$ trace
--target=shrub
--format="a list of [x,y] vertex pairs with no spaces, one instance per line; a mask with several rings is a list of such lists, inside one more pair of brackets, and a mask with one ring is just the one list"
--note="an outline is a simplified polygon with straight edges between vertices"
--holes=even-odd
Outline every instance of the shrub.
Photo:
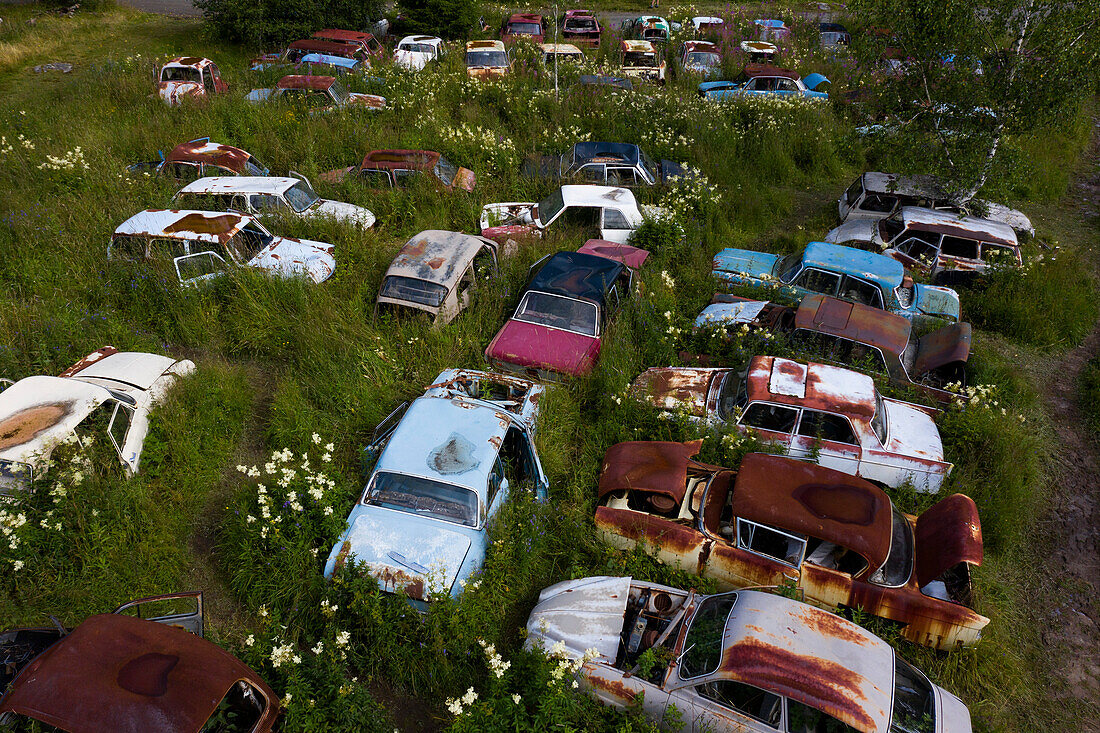
[[309,36],[311,32],[324,28],[364,29],[381,18],[384,4],[379,0],[261,0],[195,0],[194,5],[202,11],[204,17],[217,34],[228,40],[254,45],[266,45],[295,40]]
[[473,0],[401,0],[396,4],[401,15],[395,29],[406,29],[411,32],[426,33],[450,39],[466,39],[475,28],[480,6]]

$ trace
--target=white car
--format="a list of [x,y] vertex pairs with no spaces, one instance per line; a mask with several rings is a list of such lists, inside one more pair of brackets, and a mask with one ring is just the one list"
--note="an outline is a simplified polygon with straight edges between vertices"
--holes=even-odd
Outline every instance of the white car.
[[148,209],[133,216],[115,230],[108,248],[108,260],[148,263],[172,270],[182,284],[192,285],[219,275],[235,267],[253,267],[286,277],[306,277],[316,284],[327,280],[335,270],[334,246],[326,243],[273,235],[264,228],[255,217],[235,212]]
[[632,234],[643,222],[645,215],[659,216],[665,213],[658,207],[640,207],[631,191],[625,188],[593,185],[563,185],[540,202],[513,202],[489,204],[482,208],[480,223],[482,236],[503,243],[508,239],[519,239],[542,236],[542,231],[552,223],[563,218],[571,222],[590,225],[592,237],[625,245]]
[[374,214],[365,207],[319,198],[307,180],[292,172],[292,177],[269,177],[235,176],[201,178],[182,188],[172,199],[173,205],[181,208],[218,211],[234,210],[256,216],[271,214],[286,214],[310,219],[331,218],[339,222],[366,229],[372,227],[376,220]]
[[[29,489],[35,472],[45,469],[55,447],[72,438],[82,442],[88,438],[109,440],[128,474],[137,473],[146,434],[150,410],[161,401],[177,379],[194,372],[193,362],[147,353],[126,353],[107,345],[85,357],[57,377],[41,375],[27,377],[11,384],[0,395],[0,499]],[[106,435],[92,435],[78,428],[91,415],[98,412],[104,416]]]
[[394,52],[394,62],[396,66],[413,71],[418,71],[423,69],[429,61],[439,60],[443,54],[443,42],[441,38],[433,36],[417,35],[403,37],[397,45]]

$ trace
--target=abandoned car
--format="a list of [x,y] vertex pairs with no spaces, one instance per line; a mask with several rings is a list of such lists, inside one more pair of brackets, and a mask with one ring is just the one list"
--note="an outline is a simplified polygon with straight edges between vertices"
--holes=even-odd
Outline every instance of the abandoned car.
[[250,66],[252,72],[285,67],[292,67],[300,63],[304,57],[310,54],[321,54],[341,57],[357,61],[369,66],[369,58],[371,53],[359,44],[340,41],[315,38],[310,38],[291,42],[283,52],[277,53],[265,54],[252,60]]
[[133,216],[115,230],[108,248],[108,259],[119,262],[149,263],[185,284],[194,284],[223,274],[236,267],[256,268],[286,277],[305,277],[315,283],[326,281],[335,270],[334,246],[326,243],[272,235],[253,216],[232,212],[148,209]]
[[769,95],[788,96],[798,96],[809,99],[825,100],[829,98],[827,92],[817,91],[817,87],[830,81],[821,74],[811,74],[803,79],[797,72],[764,64],[747,64],[736,80],[730,81],[704,81],[698,87],[699,95],[707,99],[719,100],[741,96]]
[[602,29],[594,13],[590,10],[573,9],[565,11],[560,24],[560,31],[562,39],[570,43],[598,48],[600,44]]
[[914,335],[911,322],[903,317],[864,305],[818,294],[806,296],[796,308],[719,293],[695,320],[697,329],[746,324],[778,333],[785,333],[795,349],[812,356],[814,361],[836,364],[874,375],[886,375],[892,385],[917,392],[942,404],[948,404],[957,398],[957,393],[944,389],[948,385],[966,386],[966,364],[969,358],[972,339],[972,324],[961,322],[947,325],[919,336]]
[[542,53],[543,61],[547,67],[552,69],[555,63],[579,63],[583,62],[585,58],[583,53],[580,48],[572,44],[562,43],[543,43],[539,46]]
[[693,32],[696,38],[709,37],[714,38],[720,36],[725,24],[722,18],[714,16],[696,16],[691,18],[690,23]]
[[522,38],[528,38],[537,44],[542,44],[545,40],[546,19],[539,14],[525,13],[513,13],[503,23],[500,32],[500,40],[506,43],[512,42]]
[[634,78],[640,78],[665,84],[667,65],[663,55],[657,49],[651,41],[645,40],[623,40],[620,45],[620,60],[623,75]]
[[121,352],[109,345],[88,355],[56,377],[43,375],[31,376],[9,384],[0,394],[0,498],[29,490],[35,473],[48,467],[51,454],[57,446],[70,441],[83,445],[91,439],[110,443],[128,475],[138,472],[145,439],[149,429],[149,414],[165,397],[176,381],[194,371],[193,362],[149,353]]
[[352,109],[372,111],[378,111],[386,107],[386,98],[377,95],[348,92],[342,83],[334,76],[287,75],[280,79],[274,88],[254,89],[246,97],[246,101],[253,103],[278,102],[301,104],[309,107],[312,111],[325,113],[340,109]]
[[370,228],[375,222],[375,215],[364,207],[320,198],[306,179],[294,175],[294,177],[256,177],[246,176],[202,178],[183,187],[172,199],[172,204],[178,208],[215,211],[234,210],[255,216],[274,215],[294,216],[309,219],[332,219],[338,222],[361,228]]
[[356,46],[372,57],[380,59],[386,55],[386,49],[373,33],[331,28],[318,31],[311,34],[312,38],[331,41]]
[[656,724],[684,723],[687,730],[747,733],[971,733],[970,712],[958,698],[930,682],[926,676],[899,657],[888,643],[848,620],[796,600],[751,589],[708,596],[624,577],[599,576],[561,582],[543,590],[527,622],[527,646],[558,652],[579,664],[578,679],[588,693],[607,705],[625,709],[634,703]]
[[783,20],[775,19],[756,19],[753,22],[757,32],[757,40],[764,41],[781,41],[787,39],[790,34],[790,29]]
[[659,163],[654,161],[635,144],[593,141],[576,143],[567,153],[560,155],[529,157],[524,162],[520,172],[527,176],[614,186],[651,186],[667,183],[685,173],[683,166],[672,161],[662,159]]
[[465,64],[467,75],[474,78],[488,78],[505,75],[511,71],[511,61],[502,41],[494,40],[475,40],[466,43]]
[[773,64],[778,53],[778,48],[775,44],[764,41],[744,40],[739,45],[741,52],[745,54],[750,64]]
[[960,310],[958,294],[953,289],[912,282],[901,263],[888,256],[824,242],[810,242],[803,252],[783,256],[748,250],[724,249],[715,256],[712,266],[713,275],[726,284],[754,286],[775,284],[800,298],[815,293],[832,296],[899,314],[917,323],[932,319],[958,322]]
[[578,89],[598,90],[602,88],[606,88],[613,92],[620,90],[629,91],[633,89],[633,84],[631,80],[625,77],[618,77],[609,75],[595,74],[585,74],[578,78]]
[[623,38],[649,41],[658,44],[668,43],[672,32],[680,29],[679,23],[670,23],[665,18],[657,16],[641,16],[630,20],[626,20],[621,23],[621,30]]
[[1015,231],[1006,224],[986,219],[907,205],[885,219],[853,219],[826,233],[825,241],[884,253],[896,259],[909,269],[929,274],[934,282],[948,284],[964,282],[992,267],[1021,267],[1023,262]]
[[491,239],[451,231],[427,230],[412,237],[405,245],[386,270],[376,301],[381,308],[393,311],[409,310],[430,315],[436,325],[446,325],[469,305],[476,291],[497,275],[499,245]]
[[679,60],[681,69],[686,73],[700,74],[707,77],[713,76],[721,73],[722,59],[717,44],[705,41],[687,41],[682,46]]
[[311,76],[326,75],[364,74],[369,68],[364,61],[319,53],[311,53],[303,57],[295,69],[301,73]]
[[600,353],[601,341],[612,314],[622,300],[632,295],[633,272],[648,258],[648,252],[623,244],[591,240],[575,252],[564,251],[544,257],[531,267],[532,275],[520,298],[515,312],[494,338],[484,353],[496,370],[521,373],[538,380],[552,380],[561,374],[576,376],[591,371]]
[[253,670],[220,647],[202,638],[204,631],[202,592],[190,592],[149,597],[126,603],[111,613],[91,616],[69,631],[55,620],[54,627],[0,631],[0,728],[41,730],[63,730],[78,733],[146,733],[153,731],[192,732],[226,730],[268,733],[280,715],[280,699]]
[[974,612],[970,567],[983,561],[981,529],[975,502],[963,494],[951,494],[917,517],[902,514],[882,490],[865,481],[825,467],[787,457],[758,453],[747,454],[736,471],[694,461],[702,443],[641,442],[618,443],[607,450],[600,478],[595,523],[600,534],[612,545],[627,550],[639,547],[686,572],[714,578],[721,589],[781,585],[791,581],[810,604],[829,610],[856,609],[897,623],[901,635],[913,642],[946,651],[976,643],[989,619]]
[[167,157],[159,150],[160,161],[144,162],[128,166],[127,170],[134,173],[153,171],[156,175],[169,177],[181,181],[188,181],[207,176],[241,175],[262,176],[270,175],[270,171],[251,155],[242,149],[210,141],[209,137],[203,137],[178,145],[170,151]]
[[834,22],[820,22],[819,27],[820,43],[823,48],[832,50],[847,49],[851,43],[851,35],[845,26]]
[[1018,239],[1025,241],[1034,235],[1034,226],[1028,217],[1020,211],[995,203],[977,198],[965,207],[960,207],[936,178],[931,176],[906,176],[877,172],[865,172],[850,185],[838,201],[838,213],[841,223],[854,219],[882,219],[896,213],[904,206],[917,206],[963,214],[979,215],[983,218],[1006,224],[1016,231]]
[[228,84],[220,77],[220,71],[215,63],[209,59],[198,57],[177,57],[166,62],[161,68],[158,79],[157,96],[166,103],[172,106],[179,106],[185,99],[194,102],[216,94],[226,93],[229,89]]
[[798,362],[773,356],[754,356],[745,370],[683,367],[651,368],[637,378],[630,389],[634,396],[662,410],[685,412],[689,417],[715,427],[728,425],[786,450],[788,456],[817,462],[821,465],[889,487],[911,486],[916,492],[937,493],[953,467],[945,461],[942,441],[934,419],[935,409],[881,396],[869,376],[835,366]]
[[[630,189],[592,185],[563,185],[540,202],[515,202],[487,204],[482,210],[480,219],[481,235],[503,243],[508,239],[519,239],[529,237],[541,237],[544,229],[558,221],[587,228],[597,238],[624,244],[643,221],[643,212]],[[645,213],[657,213],[654,207],[644,207]]]
[[420,71],[431,61],[438,61],[442,56],[444,51],[443,40],[437,36],[415,35],[402,38],[398,43],[394,52],[394,65],[413,71]]
[[390,150],[373,150],[367,153],[359,165],[330,171],[321,174],[320,179],[330,183],[339,183],[349,176],[353,176],[366,186],[383,189],[404,187],[426,176],[435,184],[448,191],[459,189],[469,192],[474,190],[476,179],[474,172],[468,169],[455,166],[438,152],[423,150]]
[[533,442],[542,387],[521,379],[479,371],[454,369],[443,371],[421,397],[398,408],[378,426],[364,458],[376,458],[361,498],[348,515],[347,525],[327,558],[324,573],[327,578],[349,563],[358,564],[377,581],[383,592],[403,593],[414,606],[423,611],[433,592],[458,597],[471,574],[482,565],[489,542],[487,527],[513,492],[532,491],[539,502],[548,500],[548,485]]

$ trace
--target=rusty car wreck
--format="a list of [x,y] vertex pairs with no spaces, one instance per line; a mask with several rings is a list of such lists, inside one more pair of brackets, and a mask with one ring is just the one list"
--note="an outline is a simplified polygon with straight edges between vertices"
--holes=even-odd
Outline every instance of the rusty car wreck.
[[201,591],[150,597],[127,603],[110,613],[92,616],[70,631],[55,620],[53,628],[0,630],[0,730],[30,720],[72,733],[149,733],[153,731],[180,733],[230,729],[258,733],[271,731],[280,713],[280,701],[272,689],[251,669],[234,656],[203,638],[203,603]]
[[898,623],[901,636],[913,642],[943,650],[976,644],[988,619],[972,610],[973,600],[970,567],[983,559],[981,528],[975,503],[962,493],[948,496],[916,518],[899,512],[881,489],[845,473],[785,457],[750,452],[736,471],[695,461],[701,443],[639,442],[620,443],[609,448],[604,458],[595,521],[599,533],[613,545],[625,550],[641,546],[664,562],[716,580],[723,589],[793,584],[809,603],[829,610],[856,609]]
[[899,657],[885,641],[839,616],[789,598],[748,589],[710,596],[623,577],[598,576],[562,582],[544,589],[527,622],[527,647],[541,646],[578,664],[577,676],[587,692],[605,704],[621,708],[636,705],[653,721],[674,729],[673,720],[688,724],[690,730],[747,733],[797,733],[818,732],[899,733],[905,731],[971,733],[970,713],[963,703]]

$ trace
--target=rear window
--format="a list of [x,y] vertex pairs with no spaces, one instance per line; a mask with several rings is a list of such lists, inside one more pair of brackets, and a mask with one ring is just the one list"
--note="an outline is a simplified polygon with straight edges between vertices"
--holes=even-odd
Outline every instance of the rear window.
[[400,276],[389,276],[384,279],[379,296],[400,300],[408,301],[432,307],[440,307],[447,295],[447,289],[439,284],[413,278]]

